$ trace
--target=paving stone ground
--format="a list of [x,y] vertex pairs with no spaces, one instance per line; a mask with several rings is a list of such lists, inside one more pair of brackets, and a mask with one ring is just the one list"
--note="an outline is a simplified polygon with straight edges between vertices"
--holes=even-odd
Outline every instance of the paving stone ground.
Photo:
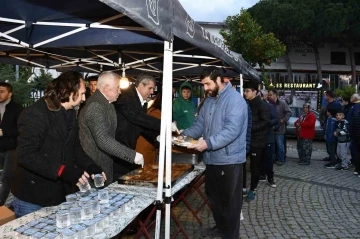
[[[354,167],[347,171],[339,171],[324,168],[322,160],[326,155],[324,142],[315,142],[311,165],[307,166],[301,166],[297,164],[298,159],[295,140],[288,140],[287,161],[282,167],[274,165],[276,188],[270,188],[266,182],[260,182],[257,191],[257,196],[255,200],[249,203],[243,201],[243,209],[244,219],[241,223],[240,235],[242,239],[253,238],[283,239],[292,238],[360,238],[360,178],[353,175]],[[185,203],[180,203],[173,211],[187,232],[190,238],[202,238],[199,233],[202,228],[186,207]],[[199,214],[204,227],[212,227],[214,223],[209,207],[204,207]],[[201,201],[199,194],[193,193],[188,198],[192,206],[196,208]],[[171,220],[171,232],[176,230],[175,222]],[[150,234],[154,239],[154,230],[150,230]],[[175,238],[185,238],[181,233]],[[160,233],[164,236],[164,224]],[[132,238],[130,235],[124,238]],[[10,196],[8,202],[12,201]]]

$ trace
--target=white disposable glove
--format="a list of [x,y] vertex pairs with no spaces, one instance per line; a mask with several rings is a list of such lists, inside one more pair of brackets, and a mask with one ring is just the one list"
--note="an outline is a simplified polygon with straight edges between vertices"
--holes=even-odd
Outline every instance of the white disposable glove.
[[134,163],[138,165],[141,165],[143,169],[144,162],[144,158],[142,154],[136,152],[136,157],[135,155]]
[[157,141],[160,142],[160,136],[159,134],[156,138]]
[[178,132],[179,134],[179,131],[177,127],[176,122],[172,122],[172,131],[174,132]]
[[340,135],[346,135],[346,132],[342,131],[340,131]]

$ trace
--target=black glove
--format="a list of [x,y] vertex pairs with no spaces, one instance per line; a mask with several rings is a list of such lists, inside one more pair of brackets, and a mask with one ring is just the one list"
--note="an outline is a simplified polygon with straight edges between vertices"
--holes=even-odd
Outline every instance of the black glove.
[[88,166],[86,171],[89,175],[96,174],[102,174],[103,171],[101,167],[96,164],[92,164]]
[[84,170],[77,168],[73,166],[65,166],[64,170],[63,171],[59,177],[65,181],[69,182],[72,184],[76,184],[82,176],[84,174]]

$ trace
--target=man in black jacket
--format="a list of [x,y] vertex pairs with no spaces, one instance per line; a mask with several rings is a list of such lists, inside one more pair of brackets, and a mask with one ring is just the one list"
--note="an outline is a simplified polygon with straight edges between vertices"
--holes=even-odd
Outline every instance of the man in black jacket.
[[[122,94],[118,99],[115,106],[117,117],[117,121],[116,140],[117,140],[124,145],[132,149],[135,149],[137,140],[140,135],[146,138],[150,142],[155,142],[160,132],[160,119],[151,116],[147,114],[147,101],[154,91],[156,83],[155,79],[151,76],[144,74],[140,74],[137,78],[134,85],[130,85],[128,89],[122,90]],[[116,166],[125,173],[128,171],[133,169],[133,165],[126,162],[116,160],[118,161],[114,161],[114,171],[116,170]]]
[[8,196],[10,192],[12,179],[16,168],[16,158],[14,157],[18,133],[17,125],[17,121],[20,114],[22,110],[22,107],[14,102],[11,97],[12,97],[13,87],[8,83],[0,82],[0,164],[3,168],[1,179],[2,185],[0,191],[0,206],[4,205]]
[[19,217],[35,211],[42,207],[58,205],[65,200],[65,195],[71,193],[72,186],[86,183],[90,175],[102,173],[104,171],[90,159],[83,150],[80,145],[78,134],[78,124],[75,110],[79,107],[80,103],[85,100],[85,86],[80,73],[71,71],[62,73],[59,77],[55,79],[48,85],[43,98],[38,101],[23,111],[19,118],[18,124],[19,130],[18,145],[17,149],[18,165],[12,186],[12,192],[14,196],[13,204],[16,216]]
[[249,202],[255,199],[255,191],[257,187],[259,180],[260,175],[260,171],[262,164],[265,160],[266,154],[266,143],[270,125],[271,117],[270,109],[266,102],[263,101],[258,93],[258,84],[250,81],[244,85],[244,97],[248,102],[251,109],[252,115],[251,143],[250,146],[250,160],[251,178],[251,182],[250,189],[246,198],[247,201]]

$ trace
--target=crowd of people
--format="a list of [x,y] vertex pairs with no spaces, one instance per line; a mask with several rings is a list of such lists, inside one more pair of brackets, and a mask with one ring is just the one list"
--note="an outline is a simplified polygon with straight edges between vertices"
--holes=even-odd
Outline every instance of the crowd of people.
[[[45,91],[44,97],[25,109],[12,101],[12,86],[8,83],[0,82],[0,161],[3,166],[2,185],[0,192],[0,205],[4,204],[11,190],[14,196],[13,205],[16,216],[20,217],[44,207],[57,205],[64,201],[66,195],[78,190],[76,187],[91,182],[95,174],[102,174],[106,180],[106,186],[114,182],[121,176],[139,167],[156,161],[159,143],[156,139],[160,132],[162,95],[160,90],[150,106],[147,106],[156,86],[156,80],[150,75],[140,74],[132,85],[125,89],[120,89],[120,76],[112,72],[106,72],[88,78],[88,87],[85,87],[85,81],[80,73],[68,70],[49,83]],[[270,188],[276,188],[273,165],[283,166],[286,161],[286,126],[292,112],[286,102],[281,101],[276,90],[260,90],[260,85],[252,81],[245,82],[242,96],[227,82],[217,67],[205,67],[200,76],[206,96],[197,109],[192,98],[192,85],[188,82],[182,83],[178,93],[179,97],[173,101],[173,124],[181,133],[179,137],[190,137],[199,140],[189,147],[200,152],[206,166],[205,177],[205,189],[216,225],[201,231],[202,236],[219,236],[225,238],[239,238],[240,218],[243,196],[247,202],[255,201],[258,182],[267,180]],[[335,94],[330,91],[325,91],[327,105],[325,109],[327,116],[324,124],[329,162],[324,167],[347,171],[350,162],[346,152],[350,149],[356,175],[360,175],[360,97],[355,93],[351,99],[343,99],[343,105],[334,100]],[[295,123],[297,134],[297,146],[300,165],[310,165],[316,118],[309,103],[304,103],[303,112]],[[246,160],[250,163],[251,178],[248,186],[246,178]]]

